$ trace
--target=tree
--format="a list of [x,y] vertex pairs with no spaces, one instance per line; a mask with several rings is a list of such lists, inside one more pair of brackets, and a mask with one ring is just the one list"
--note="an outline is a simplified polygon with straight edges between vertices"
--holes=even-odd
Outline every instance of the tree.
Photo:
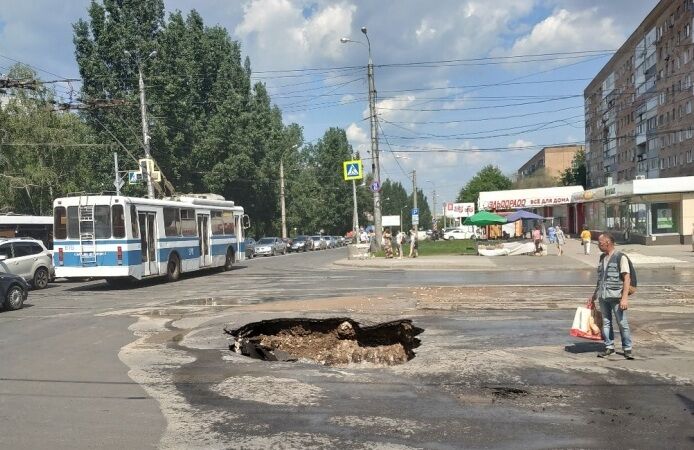
[[461,190],[457,198],[457,202],[473,202],[477,205],[480,192],[507,190],[512,188],[512,181],[502,173],[498,167],[492,165],[488,165],[480,170]]
[[544,168],[536,171],[533,174],[529,176],[517,179],[513,184],[513,189],[525,189],[560,186],[562,182],[557,178],[553,177],[548,174]]
[[[13,89],[9,91],[9,101],[6,106],[0,109],[0,211],[37,215],[51,214],[53,199],[71,192],[82,191],[94,192],[112,189],[114,187],[101,185],[99,179],[94,177],[91,170],[93,157],[99,146],[89,147],[96,142],[89,128],[74,114],[53,111],[54,94],[39,83],[35,90]],[[37,74],[26,66],[19,64],[12,67],[8,74],[10,78],[37,80]]]
[[562,185],[566,186],[579,185],[583,186],[585,188],[587,184],[586,159],[584,150],[580,149],[576,153],[573,158],[571,166],[563,172],[560,178]]

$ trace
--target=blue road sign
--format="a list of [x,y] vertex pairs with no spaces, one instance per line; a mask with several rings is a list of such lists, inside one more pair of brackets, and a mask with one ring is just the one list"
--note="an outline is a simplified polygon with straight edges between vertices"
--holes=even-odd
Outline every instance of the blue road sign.
[[411,210],[411,214],[412,216],[419,215],[419,210],[418,208],[414,208]]
[[380,183],[377,181],[373,181],[370,187],[373,192],[378,192],[380,189]]

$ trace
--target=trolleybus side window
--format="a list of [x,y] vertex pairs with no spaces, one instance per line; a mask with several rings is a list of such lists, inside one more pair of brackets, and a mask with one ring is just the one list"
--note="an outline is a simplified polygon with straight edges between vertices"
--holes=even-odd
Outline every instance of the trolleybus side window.
[[111,225],[110,210],[111,208],[107,205],[96,205],[94,208],[94,230],[96,238],[111,238]]
[[124,210],[122,205],[118,204],[112,206],[112,220],[113,238],[125,238],[125,219]]
[[181,228],[183,236],[197,236],[197,230],[195,216],[195,209],[180,209],[181,219]]
[[65,207],[60,206],[55,208],[54,215],[54,235],[55,239],[67,239],[67,212]]
[[78,206],[68,206],[67,209],[67,219],[68,217],[67,229],[68,239],[79,239],[79,227]]
[[181,232],[181,225],[179,213],[179,208],[165,207],[163,210],[163,216],[165,229],[165,233],[167,237],[171,237],[180,236]]
[[135,206],[131,204],[130,207],[130,216],[132,235],[133,238],[139,238],[138,218],[137,213]]
[[224,224],[221,211],[211,211],[211,215],[212,233],[214,235],[224,235]]
[[224,227],[224,234],[227,235],[233,235],[235,230],[235,225],[234,221],[233,212],[231,211],[224,211],[223,213]]

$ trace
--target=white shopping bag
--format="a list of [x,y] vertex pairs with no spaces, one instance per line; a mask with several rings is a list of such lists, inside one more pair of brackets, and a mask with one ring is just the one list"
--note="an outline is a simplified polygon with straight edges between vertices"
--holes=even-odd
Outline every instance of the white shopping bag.
[[602,340],[602,337],[598,323],[601,323],[601,317],[598,317],[600,312],[584,307],[578,307],[575,314],[573,323],[570,332],[571,336],[593,340]]

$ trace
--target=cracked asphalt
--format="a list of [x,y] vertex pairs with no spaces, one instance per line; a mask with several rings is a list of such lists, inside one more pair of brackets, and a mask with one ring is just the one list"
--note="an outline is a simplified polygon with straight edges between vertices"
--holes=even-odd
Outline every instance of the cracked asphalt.
[[[212,272],[185,277],[179,283],[148,282],[129,289],[113,290],[101,281],[53,284],[48,290],[31,292],[26,309],[0,314],[0,447],[11,448],[465,448],[691,448],[694,444],[694,343],[690,337],[694,322],[694,279],[690,270],[639,269],[639,293],[632,299],[630,317],[637,360],[628,361],[618,355],[606,361],[595,358],[599,345],[567,336],[575,308],[585,302],[593,285],[593,270],[588,267],[554,273],[543,270],[503,272],[347,268],[331,265],[347,253],[341,250],[251,260],[226,273]],[[348,316],[365,324],[408,317],[425,330],[415,358],[403,365],[387,367],[363,364],[329,368],[305,361],[290,363],[253,360],[230,352],[223,328],[276,317],[325,317]]]

